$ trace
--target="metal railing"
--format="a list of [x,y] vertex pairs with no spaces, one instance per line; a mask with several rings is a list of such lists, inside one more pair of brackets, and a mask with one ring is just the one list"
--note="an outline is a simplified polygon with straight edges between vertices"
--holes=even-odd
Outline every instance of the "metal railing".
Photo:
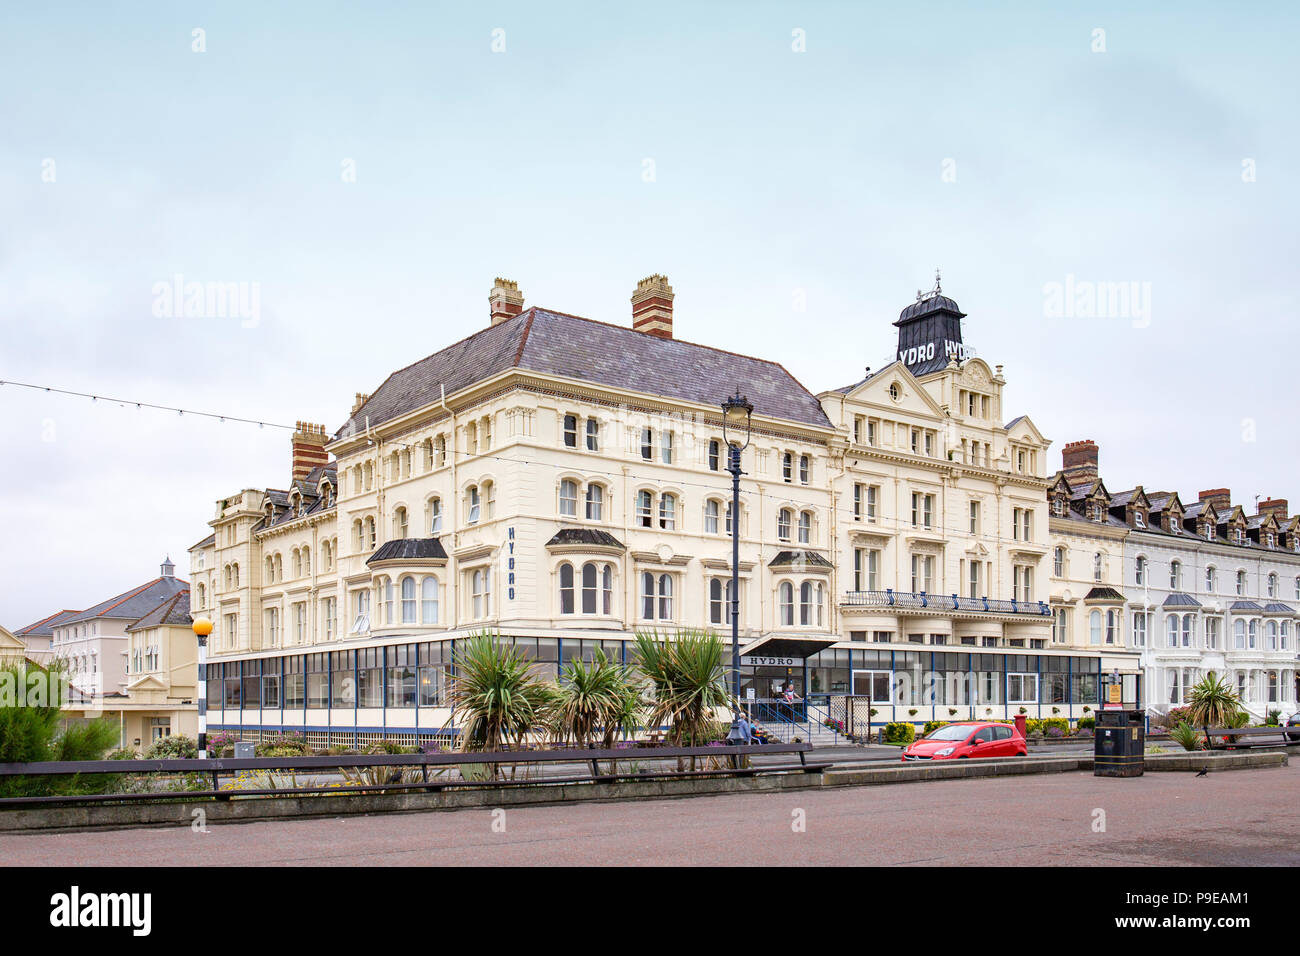
[[848,591],[843,595],[842,606],[853,607],[874,607],[919,610],[928,610],[938,613],[955,611],[1020,616],[1048,617],[1052,612],[1045,602],[1021,602],[1014,599],[1007,600],[984,597],[974,598],[962,597],[956,594],[936,594],[925,592],[909,592],[886,590]]
[[[211,799],[222,800],[348,793],[429,792],[481,786],[506,787],[737,775],[777,772],[820,772],[832,764],[808,762],[809,742],[734,746],[720,743],[701,747],[678,747],[642,745],[600,749],[572,748],[460,753],[430,753],[272,758],[63,761],[0,764],[0,784],[19,778],[121,775],[199,775],[212,778],[211,790],[169,790],[16,796],[0,798],[0,809],[37,805],[69,805]],[[221,777],[240,778],[252,770],[290,776],[289,785],[222,788]],[[329,775],[342,770],[375,770],[372,779],[359,782],[298,785],[297,774]],[[798,763],[753,764],[746,758],[797,754]],[[649,771],[645,765],[649,761],[675,760],[677,769]],[[521,777],[515,771],[521,767],[539,770],[549,766],[560,773]],[[418,771],[419,781],[404,780],[404,773]]]

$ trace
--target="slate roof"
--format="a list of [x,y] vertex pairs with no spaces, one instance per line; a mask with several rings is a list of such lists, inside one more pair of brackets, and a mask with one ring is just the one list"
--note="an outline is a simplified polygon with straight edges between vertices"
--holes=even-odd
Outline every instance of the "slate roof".
[[832,567],[831,562],[817,552],[808,550],[781,550],[769,563],[769,567],[773,567],[790,565],[795,566],[803,566]]
[[1173,592],[1164,601],[1161,606],[1164,607],[1198,607],[1202,606],[1200,602],[1190,595],[1182,592]]
[[214,533],[197,543],[191,546],[190,550],[208,547],[214,545],[216,536],[214,531]]
[[335,434],[342,438],[379,424],[438,401],[444,388],[447,396],[512,368],[716,407],[737,388],[754,406],[754,414],[824,428],[832,427],[819,401],[780,364],[680,340],[659,338],[624,327],[533,307],[519,315],[478,332],[407,367],[392,373]]
[[36,636],[41,637],[52,637],[54,628],[82,612],[76,610],[64,609],[26,627],[13,632],[16,637]]
[[165,625],[182,625],[187,627],[192,624],[189,591],[184,589],[164,601],[151,611],[126,628],[127,632]]
[[1121,593],[1112,587],[1100,586],[1102,587],[1093,587],[1085,596],[1084,601],[1124,601],[1125,599]]
[[904,322],[937,312],[946,312],[955,314],[960,317],[965,317],[966,313],[961,312],[956,302],[952,299],[943,295],[933,295],[911,304],[902,310],[898,320],[893,324],[896,326]]
[[[269,523],[264,520],[257,530],[277,526],[304,516],[331,511],[336,507],[338,486],[336,463],[313,468],[306,478],[294,481],[290,490],[266,489],[272,508],[272,517]],[[328,499],[320,493],[321,479],[327,479],[335,491],[332,502],[327,504]],[[292,493],[296,490],[301,497],[303,504],[302,514],[297,514],[292,505]]]
[[446,560],[448,556],[439,539],[435,538],[411,538],[388,541],[379,547],[366,561],[367,565],[383,561],[402,560]]
[[1260,605],[1252,601],[1236,601],[1228,608],[1233,611],[1262,611],[1265,609]]
[[546,543],[545,547],[573,545],[590,545],[609,548],[624,549],[624,545],[610,533],[595,528],[562,528]]
[[1272,602],[1265,605],[1264,610],[1267,613],[1273,613],[1294,614],[1296,610],[1286,604]]
[[189,583],[176,577],[158,577],[138,587],[108,599],[86,610],[75,614],[59,622],[62,625],[98,619],[123,619],[136,621],[156,608],[160,603],[182,591],[188,591]]

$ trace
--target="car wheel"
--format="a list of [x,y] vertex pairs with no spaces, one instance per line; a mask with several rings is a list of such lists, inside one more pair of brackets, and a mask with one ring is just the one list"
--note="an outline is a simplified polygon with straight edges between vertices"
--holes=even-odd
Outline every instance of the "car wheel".
[[969,759],[970,755],[968,754],[963,754],[957,759]]
[[1017,756],[1023,757],[1027,757],[1027,751],[1022,751],[1017,754]]

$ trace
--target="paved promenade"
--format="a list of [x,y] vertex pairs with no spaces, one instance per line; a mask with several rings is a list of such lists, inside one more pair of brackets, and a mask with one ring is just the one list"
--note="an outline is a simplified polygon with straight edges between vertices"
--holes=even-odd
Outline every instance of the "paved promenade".
[[0,859],[7,865],[205,864],[324,865],[606,864],[717,865],[840,864],[903,865],[1300,865],[1300,822],[1291,811],[1300,787],[1300,767],[1215,773],[1200,779],[1189,773],[1153,773],[1137,779],[1110,779],[1075,773],[932,782],[823,791],[739,794],[666,800],[489,810],[481,809],[216,826],[201,834],[187,827],[104,832],[0,836]]

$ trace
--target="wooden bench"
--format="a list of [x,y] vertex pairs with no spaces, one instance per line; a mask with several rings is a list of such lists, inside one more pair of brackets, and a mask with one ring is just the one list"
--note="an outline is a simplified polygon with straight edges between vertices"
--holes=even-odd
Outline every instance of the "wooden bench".
[[[1207,743],[1210,749],[1215,749],[1214,740],[1219,740],[1218,749],[1244,749],[1256,747],[1273,747],[1284,746],[1292,742],[1285,725],[1274,726],[1235,728],[1201,728],[1206,737]],[[1230,740],[1224,738],[1236,738]]]

